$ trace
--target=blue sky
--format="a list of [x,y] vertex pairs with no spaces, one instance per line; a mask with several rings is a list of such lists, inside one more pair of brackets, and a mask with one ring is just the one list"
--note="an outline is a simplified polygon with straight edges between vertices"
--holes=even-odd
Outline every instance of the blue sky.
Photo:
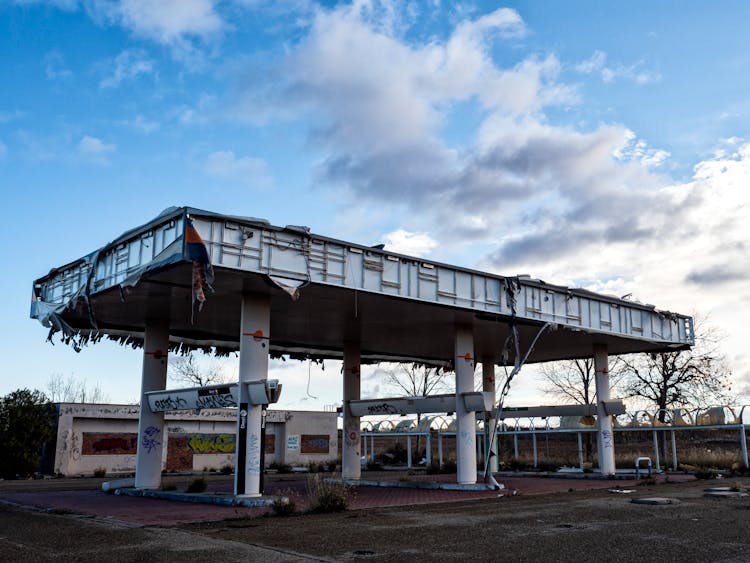
[[[304,224],[323,234],[367,244],[383,242],[397,250],[504,274],[528,273],[546,280],[621,295],[629,293],[660,308],[706,314],[729,334],[724,346],[740,390],[750,394],[750,359],[745,346],[750,298],[750,199],[747,189],[750,172],[750,5],[745,2],[507,2],[369,2],[341,3],[186,0],[55,0],[0,2],[0,178],[5,204],[1,231],[6,264],[0,285],[6,306],[0,337],[3,364],[0,394],[24,385],[43,388],[53,372],[99,384],[113,401],[132,401],[138,396],[140,354],[103,343],[78,353],[45,342],[46,330],[27,317],[32,279],[87,253],[172,205],[189,205],[214,211],[267,218],[275,224]],[[307,366],[287,369],[288,405],[313,407],[341,400],[329,390],[339,370],[312,371],[312,399],[306,396]],[[542,401],[531,375],[510,397],[520,402]]]

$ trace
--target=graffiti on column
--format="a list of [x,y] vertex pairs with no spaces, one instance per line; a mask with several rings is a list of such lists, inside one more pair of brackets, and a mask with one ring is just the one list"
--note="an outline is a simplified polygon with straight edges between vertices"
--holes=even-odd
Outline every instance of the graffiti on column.
[[351,447],[359,444],[360,437],[358,427],[352,426],[346,429],[345,435],[345,439],[346,445]]
[[161,445],[161,443],[158,439],[158,435],[160,434],[160,429],[154,426],[150,426],[144,429],[141,441],[141,445],[146,448],[147,452],[150,453],[155,449]]
[[601,433],[601,439],[603,448],[607,449],[607,448],[611,449],[613,446],[613,436],[612,432],[604,429]]
[[260,440],[258,434],[252,432],[248,439],[248,449],[247,453],[248,465],[247,472],[256,476],[260,474]]

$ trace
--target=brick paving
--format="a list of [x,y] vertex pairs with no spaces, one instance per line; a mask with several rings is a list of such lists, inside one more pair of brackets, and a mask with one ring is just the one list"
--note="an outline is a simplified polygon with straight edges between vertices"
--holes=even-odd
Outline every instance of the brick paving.
[[[0,501],[60,513],[71,513],[116,520],[135,525],[166,525],[244,517],[257,517],[269,512],[268,508],[231,507],[112,495],[100,491],[98,482],[91,482],[91,489],[80,491],[80,481],[76,483],[78,490],[44,490],[45,482],[29,481],[25,490],[0,490]],[[500,491],[462,491],[421,489],[401,487],[382,487],[364,486],[352,487],[349,509],[361,509],[495,498],[510,494],[534,495],[560,492],[638,486],[636,480],[616,480],[532,477],[528,476],[499,477],[498,480],[507,488]],[[269,480],[266,489],[267,494],[292,494],[299,509],[305,510],[307,475],[286,477],[282,480]],[[374,479],[398,481],[436,481],[455,482],[455,475],[431,476],[389,472],[376,475]],[[221,480],[211,481],[209,492],[232,492],[231,476]],[[691,475],[676,475],[668,478],[674,481],[693,480]],[[56,489],[65,489],[65,483],[58,483]],[[367,475],[367,480],[373,480],[373,475]],[[321,478],[331,477],[322,473]]]

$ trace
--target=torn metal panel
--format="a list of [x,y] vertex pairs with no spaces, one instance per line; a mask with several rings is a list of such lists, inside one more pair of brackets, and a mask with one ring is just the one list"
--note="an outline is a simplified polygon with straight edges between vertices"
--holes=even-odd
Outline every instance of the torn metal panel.
[[288,294],[293,301],[298,301],[300,294],[300,289],[310,282],[307,280],[298,280],[276,276],[268,276],[268,279],[276,286]]

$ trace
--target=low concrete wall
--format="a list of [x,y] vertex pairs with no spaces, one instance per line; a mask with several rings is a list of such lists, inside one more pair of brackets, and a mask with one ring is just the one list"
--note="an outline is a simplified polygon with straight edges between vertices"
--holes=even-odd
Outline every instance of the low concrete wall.
[[[54,468],[55,473],[66,475],[92,474],[101,468],[108,473],[132,473],[135,469],[135,457],[138,440],[139,406],[121,405],[61,403],[58,407],[58,429]],[[226,466],[234,466],[236,411],[232,409],[206,409],[197,414],[190,411],[166,412],[165,420],[167,440],[163,443],[163,468],[168,471],[189,471],[220,470]],[[269,410],[266,419],[266,465],[276,462],[292,465],[304,465],[336,459],[338,454],[337,413]]]

